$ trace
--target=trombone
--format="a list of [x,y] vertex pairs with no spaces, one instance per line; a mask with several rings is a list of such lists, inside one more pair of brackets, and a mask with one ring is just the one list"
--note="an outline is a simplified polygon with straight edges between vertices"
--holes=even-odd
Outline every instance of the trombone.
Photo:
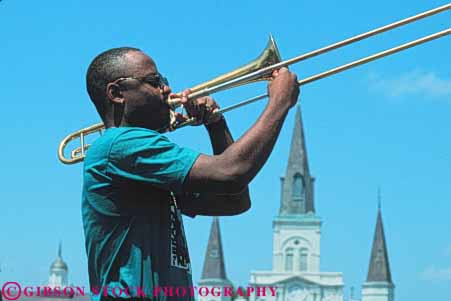
[[[444,5],[372,30],[349,38],[310,52],[282,61],[274,39],[270,36],[268,44],[261,54],[253,61],[239,68],[191,88],[192,93],[188,95],[188,100],[192,100],[221,91],[238,86],[262,80],[269,80],[273,70],[281,68],[322,54],[390,30],[451,9],[451,3]],[[304,85],[375,60],[451,34],[451,28],[446,29],[418,39],[363,58],[325,71],[298,81],[298,85]],[[91,133],[102,132],[105,128],[102,122],[80,130],[79,130],[65,137],[61,142],[58,148],[58,156],[61,162],[65,164],[72,164],[82,162],[90,145],[85,143],[85,137]],[[196,123],[195,119],[191,118],[183,122],[176,123],[174,116],[174,110],[181,105],[181,98],[167,99],[167,102],[171,108],[171,122],[166,131],[172,131]],[[223,108],[216,112],[216,114],[221,114],[268,97],[268,94],[262,94]],[[80,138],[80,146],[73,150],[70,154],[70,158],[64,157],[64,150],[68,143],[77,138]]]

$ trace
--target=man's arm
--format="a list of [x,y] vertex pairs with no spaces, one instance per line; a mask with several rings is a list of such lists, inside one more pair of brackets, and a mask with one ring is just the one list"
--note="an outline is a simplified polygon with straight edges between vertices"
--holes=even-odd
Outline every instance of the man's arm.
[[230,193],[239,193],[243,191],[265,163],[273,148],[289,109],[296,103],[299,93],[299,89],[296,76],[288,71],[285,67],[274,73],[274,79],[269,85],[269,92],[270,98],[264,111],[254,125],[236,142],[227,147],[223,152],[217,155],[211,156],[201,154],[196,161],[190,171],[186,179],[183,187],[185,191],[197,192]]
[[[248,188],[247,186],[242,192],[231,194],[219,194],[212,192],[205,192],[197,194],[189,194],[179,197],[181,207],[183,212],[189,215],[207,215],[211,216],[224,215],[233,215],[242,213],[246,211],[250,208],[251,204]],[[220,118],[218,121],[205,125],[206,128],[210,137],[214,155],[219,155],[224,152],[224,150],[234,142],[232,136],[224,118]]]

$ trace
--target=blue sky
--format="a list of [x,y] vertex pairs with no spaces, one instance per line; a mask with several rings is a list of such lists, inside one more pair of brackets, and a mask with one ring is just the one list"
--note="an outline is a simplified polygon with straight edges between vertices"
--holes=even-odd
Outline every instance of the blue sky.
[[[269,32],[273,34],[285,59],[441,5],[444,1],[277,1],[165,1],[36,1],[4,0],[0,3],[0,79],[2,106],[0,161],[0,199],[2,203],[0,214],[0,282],[15,280],[28,284],[41,284],[47,281],[49,267],[56,255],[59,240],[63,240],[63,256],[70,269],[70,281],[78,285],[87,285],[87,265],[80,212],[81,166],[64,166],[56,159],[56,149],[60,140],[70,132],[99,121],[85,91],[85,72],[92,58],[103,50],[126,45],[141,48],[155,59],[160,71],[168,77],[174,91],[179,91],[237,67],[256,57],[266,44]],[[344,272],[346,296],[353,285],[358,293],[366,275],[377,210],[377,189],[381,186],[383,215],[393,278],[396,285],[396,300],[451,300],[451,220],[448,215],[451,210],[451,142],[449,138],[451,109],[451,38],[446,37],[301,88],[301,102],[311,171],[316,178],[316,210],[323,219],[321,265],[323,271]],[[279,177],[285,172],[294,119],[294,109],[288,118],[270,159],[251,185],[253,208],[243,215],[221,219],[227,274],[236,285],[247,285],[250,270],[271,269],[272,221],[279,208]],[[390,47],[449,27],[450,11],[291,67],[302,78]],[[196,281],[200,278],[211,218],[184,219]],[[226,118],[235,137],[239,137],[258,117],[264,106],[261,102],[227,114]],[[188,128],[169,135],[175,142],[207,153],[211,152],[206,131],[201,128]],[[257,84],[214,95],[222,106],[263,92],[266,84]]]

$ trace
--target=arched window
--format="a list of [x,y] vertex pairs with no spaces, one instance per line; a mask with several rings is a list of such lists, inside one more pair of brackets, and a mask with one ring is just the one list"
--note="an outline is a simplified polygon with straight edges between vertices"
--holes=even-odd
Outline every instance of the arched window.
[[292,248],[288,248],[285,253],[285,271],[292,271],[293,269],[293,267],[294,253]]
[[307,262],[308,257],[308,253],[306,249],[300,249],[299,252],[299,267],[300,271],[307,271],[308,267]]
[[304,200],[304,191],[305,185],[304,180],[301,174],[300,173],[296,173],[293,178],[292,189],[292,199],[298,201]]

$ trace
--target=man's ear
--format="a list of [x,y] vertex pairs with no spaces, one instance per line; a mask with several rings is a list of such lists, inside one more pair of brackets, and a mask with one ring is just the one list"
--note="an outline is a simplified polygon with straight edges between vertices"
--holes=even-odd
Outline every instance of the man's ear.
[[121,89],[119,85],[115,83],[108,83],[106,89],[106,93],[108,100],[114,103],[119,104],[123,104],[125,100],[124,96]]

